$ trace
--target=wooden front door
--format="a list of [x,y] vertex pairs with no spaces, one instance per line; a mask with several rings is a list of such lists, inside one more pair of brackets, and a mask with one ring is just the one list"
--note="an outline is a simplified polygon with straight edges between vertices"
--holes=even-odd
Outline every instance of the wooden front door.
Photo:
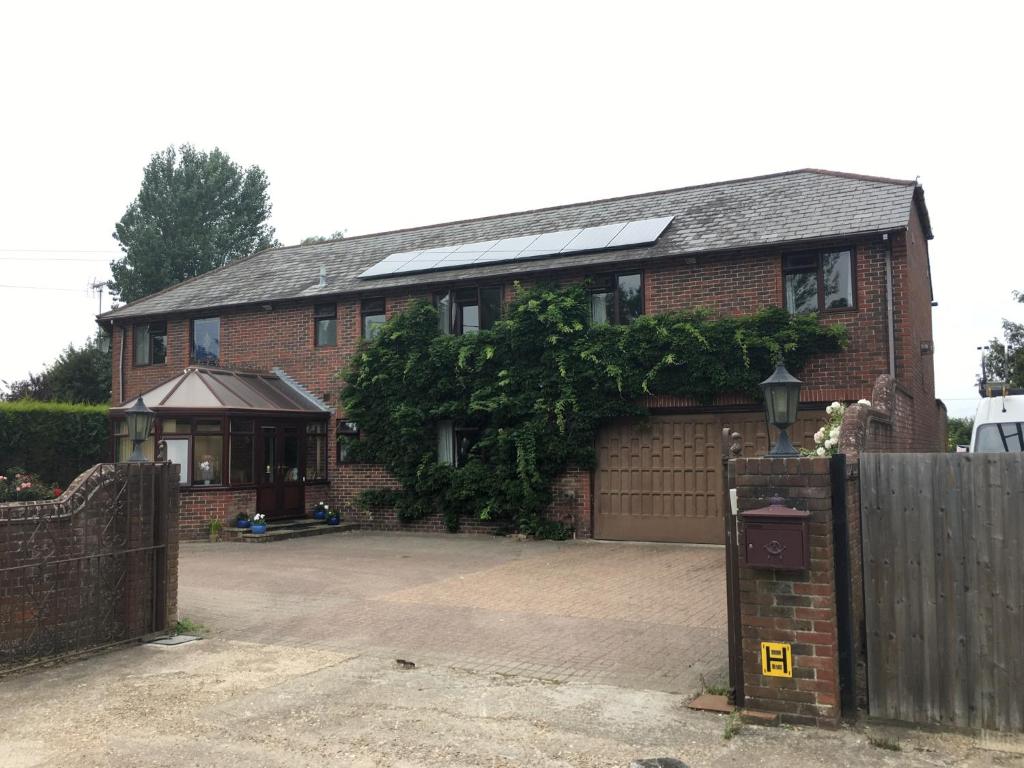
[[269,520],[299,517],[304,514],[304,495],[301,441],[302,433],[299,424],[283,422],[262,422],[258,427],[260,456],[257,495],[257,511],[265,513]]

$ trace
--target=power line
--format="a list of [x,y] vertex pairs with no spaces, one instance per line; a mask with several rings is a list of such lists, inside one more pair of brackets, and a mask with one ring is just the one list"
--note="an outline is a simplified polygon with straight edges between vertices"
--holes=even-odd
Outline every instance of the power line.
[[8,248],[0,248],[0,252],[9,253],[85,253],[108,254],[116,254],[121,251],[111,250],[68,249],[30,249]]
[[79,288],[57,288],[50,286],[10,286],[0,285],[0,288],[14,288],[20,291],[69,291],[72,293],[84,293],[83,289]]
[[43,261],[48,262],[69,262],[86,263],[107,262],[109,259],[95,258],[82,258],[60,257],[46,257],[34,256],[30,257],[0,256],[0,261],[24,261],[39,262]]

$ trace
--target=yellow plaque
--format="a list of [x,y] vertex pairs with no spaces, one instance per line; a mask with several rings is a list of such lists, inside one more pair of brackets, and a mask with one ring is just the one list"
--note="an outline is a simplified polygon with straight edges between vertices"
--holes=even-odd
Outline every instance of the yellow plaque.
[[761,642],[761,651],[762,674],[766,676],[792,678],[792,653],[790,643]]

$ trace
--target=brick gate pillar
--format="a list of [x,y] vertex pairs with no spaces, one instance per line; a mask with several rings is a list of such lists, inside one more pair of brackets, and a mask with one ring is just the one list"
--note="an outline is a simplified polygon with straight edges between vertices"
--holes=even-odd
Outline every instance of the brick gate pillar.
[[[742,523],[738,544],[741,624],[745,707],[779,714],[781,721],[799,724],[835,726],[840,718],[839,648],[836,618],[836,593],[834,569],[830,467],[828,458],[737,458],[736,463],[737,498],[739,513],[768,506],[772,497],[781,497],[786,506],[809,512],[809,568],[805,570],[779,570],[752,568],[746,565],[746,525]],[[789,653],[788,676],[767,676],[762,666],[762,646],[764,642],[785,644]],[[786,668],[769,670],[785,672]]]

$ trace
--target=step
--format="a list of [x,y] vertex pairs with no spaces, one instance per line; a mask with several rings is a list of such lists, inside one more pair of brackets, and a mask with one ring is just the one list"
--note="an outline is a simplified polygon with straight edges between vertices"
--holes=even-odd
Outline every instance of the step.
[[251,533],[249,529],[245,529],[233,527],[225,529],[230,541],[249,543],[264,543],[311,536],[331,534],[354,530],[360,527],[359,523],[345,522],[335,526],[329,525],[322,521],[313,519],[299,519],[269,523],[267,532],[262,534]]

